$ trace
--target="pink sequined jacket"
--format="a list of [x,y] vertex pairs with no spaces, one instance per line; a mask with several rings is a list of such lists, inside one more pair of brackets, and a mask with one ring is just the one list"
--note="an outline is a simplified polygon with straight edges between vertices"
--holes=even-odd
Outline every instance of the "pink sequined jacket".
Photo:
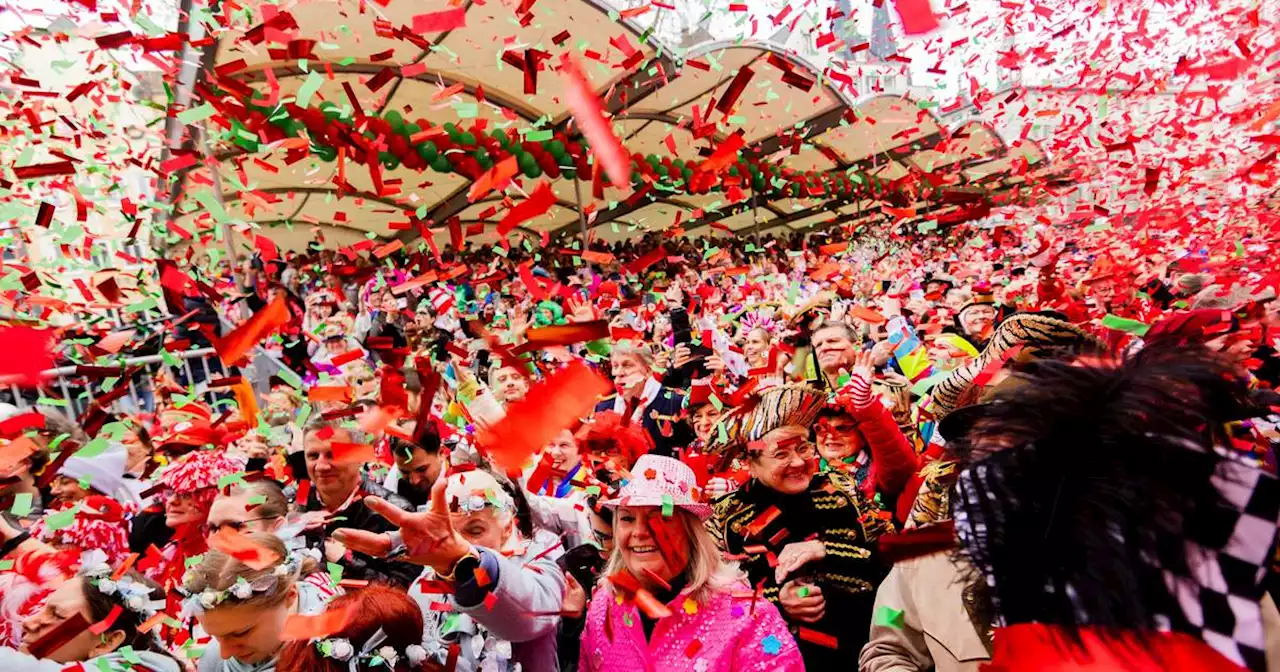
[[654,672],[672,670],[688,670],[695,672],[803,672],[804,665],[796,644],[776,607],[765,599],[755,601],[753,613],[749,586],[745,582],[731,590],[716,593],[704,603],[697,603],[683,593],[667,604],[673,615],[656,623],[650,641],[646,640],[639,613],[633,601],[618,602],[611,586],[606,585],[597,590],[590,605],[581,646],[579,669],[585,672],[625,670],[629,672]]

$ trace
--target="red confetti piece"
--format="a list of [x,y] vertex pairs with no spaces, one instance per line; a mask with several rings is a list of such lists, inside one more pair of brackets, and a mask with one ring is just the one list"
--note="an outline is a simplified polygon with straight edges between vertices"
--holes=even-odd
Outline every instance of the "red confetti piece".
[[719,172],[725,169],[737,159],[738,152],[746,145],[743,133],[740,129],[719,145],[713,153],[702,165],[702,169],[715,173]]
[[827,648],[834,649],[838,649],[838,641],[836,637],[801,626],[798,630],[797,635],[799,639]]
[[47,658],[59,649],[66,643],[84,631],[89,629],[91,625],[80,613],[76,612],[37,640],[29,644],[27,648],[27,653],[36,658]]
[[294,614],[287,617],[280,635],[281,640],[304,640],[325,638],[341,631],[346,627],[350,615],[347,609],[340,609],[328,611],[317,615],[308,615]]
[[506,184],[519,170],[516,157],[512,155],[495,165],[474,182],[468,192],[468,202],[475,202],[487,194],[492,190],[504,188]]
[[531,388],[524,399],[510,405],[505,416],[491,427],[480,430],[479,437],[497,463],[504,467],[518,468],[528,457],[541,448],[563,429],[570,426],[591,411],[598,397],[612,390],[612,383],[581,362],[575,361]]
[[932,10],[929,0],[894,0],[894,6],[900,18],[904,33],[908,35],[917,35],[931,32],[939,27],[938,21]]
[[635,275],[639,274],[652,265],[664,260],[667,255],[666,251],[660,244],[656,249],[626,265],[625,269],[630,274]]
[[412,25],[415,33],[423,33],[449,31],[466,26],[466,7],[458,7],[447,10],[417,15],[412,18]]
[[754,71],[746,66],[742,66],[739,70],[721,98],[717,103],[715,109],[723,114],[729,114],[743,91],[754,75]]
[[524,222],[547,212],[556,202],[556,198],[548,182],[544,180],[527,199],[510,209],[498,226],[496,230],[499,237],[504,237],[517,226]]
[[15,177],[20,180],[35,179],[63,175],[73,174],[75,171],[74,164],[70,161],[55,162],[18,167],[13,168]]
[[54,367],[54,358],[53,349],[55,338],[55,331],[22,326],[0,327],[0,341],[6,345],[0,351],[0,379],[7,383],[27,387],[34,387],[40,384],[42,371]]
[[555,346],[560,346],[609,338],[610,334],[608,320],[595,320],[594,321],[571,323],[529,329],[526,334],[527,342],[524,349],[540,349]]
[[256,314],[225,337],[212,339],[214,347],[223,363],[229,366],[235,366],[255,345],[289,321],[289,313],[283,299],[277,299]]
[[260,570],[273,566],[280,561],[280,557],[275,552],[262,546],[251,540],[239,531],[229,528],[223,528],[209,538],[209,546],[222,552],[238,560],[253,569]]
[[364,463],[377,461],[373,445],[341,442],[331,442],[330,446],[333,456],[333,461],[337,463],[350,463],[355,462]]
[[114,605],[106,617],[100,621],[92,625],[88,630],[95,635],[101,635],[108,631],[118,618],[123,612],[123,606],[118,605]]
[[590,144],[596,158],[602,166],[615,187],[626,188],[630,185],[630,166],[627,153],[605,118],[598,99],[575,60],[566,53],[562,59],[560,71],[565,85],[565,103],[572,112],[579,128]]

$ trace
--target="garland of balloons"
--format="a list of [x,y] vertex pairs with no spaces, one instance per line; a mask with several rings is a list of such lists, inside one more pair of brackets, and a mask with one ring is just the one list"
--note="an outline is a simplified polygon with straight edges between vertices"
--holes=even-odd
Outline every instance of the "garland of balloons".
[[[591,151],[584,139],[555,130],[549,139],[533,141],[521,138],[515,129],[492,129],[485,134],[477,123],[467,128],[451,122],[441,125],[435,133],[421,134],[436,127],[424,119],[409,121],[395,110],[365,120],[359,132],[343,108],[328,101],[306,108],[289,103],[273,108],[242,101],[241,105],[225,105],[219,105],[232,122],[230,141],[251,152],[256,151],[260,141],[271,143],[290,138],[309,138],[313,154],[326,161],[335,161],[341,149],[346,159],[363,165],[375,154],[380,165],[391,170],[402,165],[412,170],[459,174],[475,181],[495,165],[514,155],[520,173],[529,178],[592,178]],[[887,182],[863,173],[796,171],[762,159],[738,157],[722,171],[705,170],[703,162],[635,153],[631,155],[632,189],[651,188],[673,194],[705,194],[713,191],[740,192],[749,189],[766,198],[816,198],[849,201],[886,195],[894,189]],[[608,176],[600,176],[607,186]]]

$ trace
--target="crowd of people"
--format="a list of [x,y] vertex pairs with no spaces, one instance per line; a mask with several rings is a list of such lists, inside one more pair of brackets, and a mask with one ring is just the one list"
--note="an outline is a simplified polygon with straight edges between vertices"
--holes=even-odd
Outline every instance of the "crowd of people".
[[[232,359],[217,379],[156,379],[154,411],[128,414],[107,404],[70,419],[53,407],[0,411],[0,667],[13,670],[296,671],[846,670],[1280,670],[1280,615],[1272,598],[1280,497],[1275,461],[1280,325],[1274,233],[1262,227],[1225,247],[1207,229],[1104,245],[1077,231],[973,232],[969,242],[828,236],[677,238],[652,235],[616,245],[471,247],[376,259],[349,249],[230,260],[192,251],[161,275],[173,315],[216,314],[258,328],[252,340],[285,363],[267,393],[255,397]],[[226,349],[247,332],[197,318],[167,336]]]

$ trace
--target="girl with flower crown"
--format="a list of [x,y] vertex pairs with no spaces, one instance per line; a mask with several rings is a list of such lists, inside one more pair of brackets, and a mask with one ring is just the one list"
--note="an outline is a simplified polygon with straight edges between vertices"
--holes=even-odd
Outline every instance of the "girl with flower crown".
[[182,591],[188,596],[184,604],[183,616],[193,615],[210,638],[207,643],[196,637],[196,643],[204,648],[197,666],[198,672],[274,672],[282,645],[281,636],[285,621],[292,614],[313,614],[322,611],[329,594],[308,583],[298,581],[298,577],[314,570],[315,560],[306,556],[289,554],[283,541],[271,533],[250,532],[242,535],[243,540],[269,561],[258,570],[219,550],[210,550],[184,577]]
[[[156,584],[131,570],[116,578],[111,566],[100,564],[85,567],[77,576],[65,582],[45,600],[41,609],[23,622],[21,643],[17,649],[0,646],[0,669],[28,672],[60,672],[77,662],[81,668],[111,672],[180,672],[179,664],[164,652],[155,635],[142,625],[164,608],[163,596]],[[109,623],[100,635],[88,626]],[[68,622],[79,618],[79,626]]]

